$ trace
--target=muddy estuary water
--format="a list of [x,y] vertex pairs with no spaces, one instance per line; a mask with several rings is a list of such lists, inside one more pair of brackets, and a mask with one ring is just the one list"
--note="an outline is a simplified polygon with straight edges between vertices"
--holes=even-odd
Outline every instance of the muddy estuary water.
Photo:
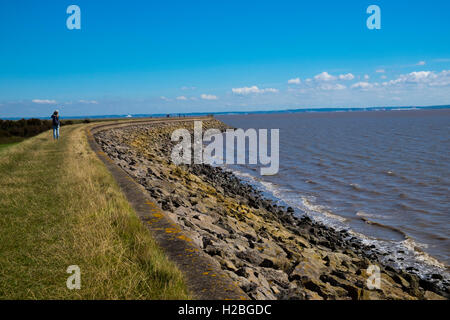
[[276,176],[260,176],[256,166],[227,166],[241,177],[256,185],[268,195],[295,208],[299,214],[305,213],[325,223],[338,227],[349,228],[366,240],[392,253],[387,257],[406,267],[448,269],[450,262],[450,120],[450,109],[438,110],[378,111],[364,112],[328,112],[273,114],[230,115],[217,117],[234,128],[280,128],[280,169]]

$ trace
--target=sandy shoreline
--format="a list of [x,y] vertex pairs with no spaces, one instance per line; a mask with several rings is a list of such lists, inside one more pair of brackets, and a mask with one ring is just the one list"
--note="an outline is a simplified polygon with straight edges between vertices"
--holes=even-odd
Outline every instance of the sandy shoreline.
[[[237,285],[253,299],[429,299],[448,298],[448,288],[438,280],[425,280],[407,271],[400,271],[381,264],[379,255],[374,248],[365,246],[346,231],[338,231],[317,223],[306,217],[296,218],[292,208],[278,207],[251,186],[243,183],[231,173],[208,165],[177,166],[170,162],[170,154],[173,144],[170,140],[170,135],[174,129],[183,127],[192,129],[193,123],[189,121],[173,123],[169,122],[160,124],[143,124],[130,127],[105,130],[96,134],[96,140],[108,156],[146,189],[155,202],[177,222],[201,250],[209,254]],[[381,288],[369,291],[366,284],[367,269],[372,264],[381,268]],[[204,130],[210,128],[225,129],[226,125],[216,120],[203,121]]]

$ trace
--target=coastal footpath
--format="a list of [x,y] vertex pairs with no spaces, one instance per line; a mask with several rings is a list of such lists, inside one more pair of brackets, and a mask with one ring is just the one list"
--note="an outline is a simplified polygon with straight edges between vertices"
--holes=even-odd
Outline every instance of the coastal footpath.
[[[190,299],[182,272],[170,260],[141,222],[114,178],[90,147],[85,130],[92,124],[78,124],[61,127],[61,139],[55,142],[50,130],[15,144],[0,149],[0,300],[69,300],[80,299],[87,300]],[[69,275],[68,266],[79,266],[81,285],[80,289],[70,290],[67,285]]]
[[[354,299],[449,299],[449,286],[430,279],[423,279],[410,271],[398,270],[381,263],[381,253],[374,248],[364,245],[347,231],[338,231],[314,221],[308,217],[295,215],[293,208],[284,208],[263,197],[259,191],[241,181],[231,173],[220,168],[201,164],[177,166],[171,162],[170,155],[175,144],[170,138],[174,129],[185,128],[193,132],[193,121],[169,121],[144,123],[114,128],[106,128],[95,133],[95,140],[112,162],[124,170],[130,177],[144,188],[152,201],[167,214],[197,248],[212,258],[216,268],[220,268],[249,298],[258,300],[273,299]],[[371,265],[379,266],[381,273],[381,288],[371,290],[367,287],[368,269]],[[229,127],[218,120],[211,118],[203,121],[203,130],[211,128],[224,130]]]

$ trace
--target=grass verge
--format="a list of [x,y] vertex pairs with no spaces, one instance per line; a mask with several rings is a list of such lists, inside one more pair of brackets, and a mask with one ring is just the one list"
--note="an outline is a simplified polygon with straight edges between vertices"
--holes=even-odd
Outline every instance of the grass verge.
[[[189,297],[181,272],[168,260],[134,212],[112,177],[102,163],[89,148],[85,133],[86,125],[74,125],[66,127],[59,142],[52,141],[51,132],[46,132],[0,151],[0,299],[185,299]],[[69,265],[78,265],[81,270],[81,290],[68,290],[65,284],[69,275],[66,270]]]
[[14,145],[20,143],[18,142],[15,142],[11,143],[5,143],[1,144],[0,142],[0,151]]

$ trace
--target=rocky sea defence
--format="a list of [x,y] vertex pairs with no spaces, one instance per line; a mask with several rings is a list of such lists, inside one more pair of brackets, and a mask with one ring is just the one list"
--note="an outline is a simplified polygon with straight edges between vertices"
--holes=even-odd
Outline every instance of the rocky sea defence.
[[[441,282],[437,274],[434,279],[423,279],[409,270],[399,270],[381,263],[381,253],[373,246],[366,246],[358,239],[345,230],[339,231],[316,222],[305,215],[298,215],[293,208],[278,206],[249,184],[244,183],[230,172],[218,167],[202,164],[176,166],[171,160],[171,152],[175,144],[170,138],[174,129],[185,128],[193,132],[193,122],[188,120],[179,122],[169,121],[160,123],[140,124],[100,131],[95,136],[96,141],[110,158],[148,191],[152,199],[182,228],[184,233],[202,250],[213,258],[217,264],[251,299],[435,299],[449,299],[449,287]],[[370,290],[367,285],[368,268],[373,265],[380,267],[381,281],[379,288]],[[203,121],[203,129],[215,128],[221,130],[228,128],[223,122],[213,119]]]

